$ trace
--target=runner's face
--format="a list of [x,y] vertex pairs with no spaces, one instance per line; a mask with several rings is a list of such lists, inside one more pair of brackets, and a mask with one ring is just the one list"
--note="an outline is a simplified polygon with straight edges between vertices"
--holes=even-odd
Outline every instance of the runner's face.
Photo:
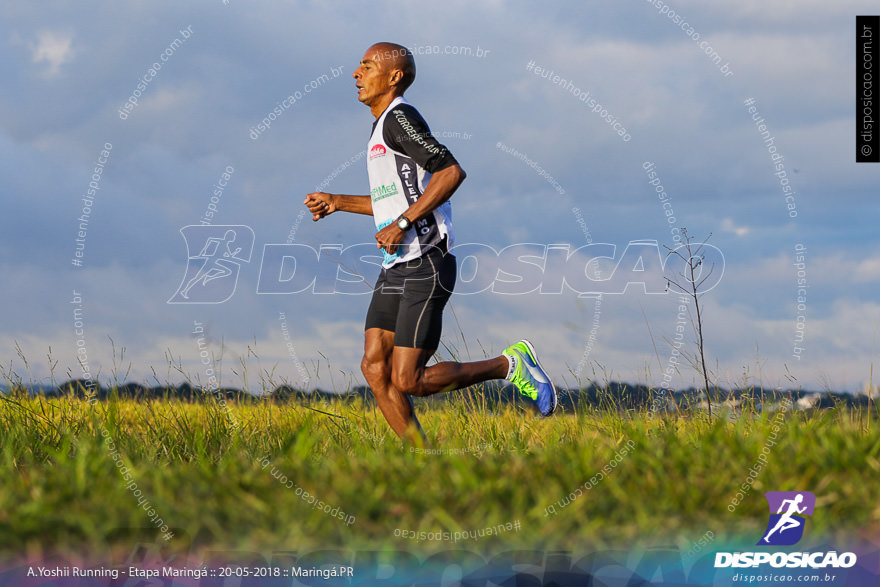
[[376,100],[393,92],[391,82],[394,72],[389,69],[390,61],[383,58],[381,48],[371,47],[366,51],[358,67],[353,74],[358,90],[358,100],[370,107]]

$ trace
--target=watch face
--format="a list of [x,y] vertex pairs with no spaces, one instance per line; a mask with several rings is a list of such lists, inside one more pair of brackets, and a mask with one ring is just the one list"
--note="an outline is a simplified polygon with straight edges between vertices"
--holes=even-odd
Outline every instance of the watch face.
[[408,230],[411,226],[411,222],[407,219],[405,217],[401,217],[397,220],[397,224],[400,229],[404,231]]

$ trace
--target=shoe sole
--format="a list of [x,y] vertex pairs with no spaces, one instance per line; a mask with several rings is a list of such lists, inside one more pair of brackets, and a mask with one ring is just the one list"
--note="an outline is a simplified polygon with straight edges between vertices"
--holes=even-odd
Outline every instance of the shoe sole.
[[526,339],[520,340],[525,344],[534,358],[535,363],[538,367],[543,372],[547,379],[552,391],[552,400],[553,398],[552,406],[548,414],[544,415],[544,417],[548,417],[554,413],[558,405],[558,395],[555,387],[546,371],[541,364],[538,358],[537,353],[533,345]]

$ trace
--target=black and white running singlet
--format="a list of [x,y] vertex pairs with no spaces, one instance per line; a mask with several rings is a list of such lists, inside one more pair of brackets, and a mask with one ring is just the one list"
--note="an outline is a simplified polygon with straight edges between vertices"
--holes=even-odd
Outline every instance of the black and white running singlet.
[[[396,97],[375,122],[368,146],[367,166],[371,191],[371,202],[377,231],[397,220],[423,193],[433,173],[458,163],[451,153],[431,135],[427,124],[415,108],[402,97]],[[383,266],[387,268],[419,257],[446,238],[448,249],[454,245],[451,217],[451,205],[448,200],[424,218],[416,222],[406,235],[394,255],[385,254]]]

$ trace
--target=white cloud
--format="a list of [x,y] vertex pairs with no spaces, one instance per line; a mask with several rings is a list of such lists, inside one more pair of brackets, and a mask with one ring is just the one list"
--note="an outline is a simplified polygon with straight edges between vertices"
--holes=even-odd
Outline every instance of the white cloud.
[[750,228],[743,226],[737,226],[731,218],[724,218],[721,223],[721,229],[726,232],[730,232],[735,234],[738,236],[744,236],[750,233]]
[[75,54],[72,45],[72,36],[68,33],[62,33],[50,31],[40,31],[37,35],[37,41],[29,44],[33,62],[38,64],[44,62],[48,63],[47,75],[53,77],[59,74],[62,65],[72,60]]
[[875,282],[880,281],[880,256],[876,256],[859,261],[854,270],[854,281],[857,283]]

